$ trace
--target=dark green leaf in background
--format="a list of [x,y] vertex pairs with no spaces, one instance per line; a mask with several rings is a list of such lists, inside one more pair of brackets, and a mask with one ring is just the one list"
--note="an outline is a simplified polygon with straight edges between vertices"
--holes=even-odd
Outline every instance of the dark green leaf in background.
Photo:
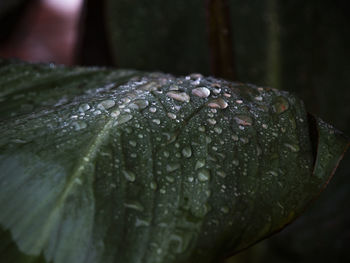
[[178,78],[166,74],[96,68],[68,68],[51,65],[36,65],[0,60],[0,256],[1,262],[76,262],[167,262],[213,262],[247,247],[279,230],[298,216],[326,185],[349,142],[341,133],[319,119],[307,114],[302,102],[294,95],[273,89],[193,75]]

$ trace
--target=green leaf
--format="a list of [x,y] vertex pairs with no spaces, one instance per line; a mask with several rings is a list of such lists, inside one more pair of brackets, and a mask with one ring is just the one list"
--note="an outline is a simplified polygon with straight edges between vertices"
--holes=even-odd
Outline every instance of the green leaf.
[[164,74],[97,68],[68,68],[52,65],[38,65],[0,60],[0,238],[0,259],[4,262],[85,262],[212,262],[243,249],[279,230],[298,216],[326,185],[349,142],[342,134],[319,119],[307,114],[301,101],[296,97],[286,92],[192,74],[186,77],[176,77]]

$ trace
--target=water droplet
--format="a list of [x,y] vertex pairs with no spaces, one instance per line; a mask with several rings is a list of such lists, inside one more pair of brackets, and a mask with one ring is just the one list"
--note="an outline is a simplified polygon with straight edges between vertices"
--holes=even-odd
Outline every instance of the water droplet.
[[174,99],[178,101],[185,102],[189,102],[190,100],[190,98],[188,94],[184,92],[170,91],[168,93],[167,91],[167,96]]
[[201,126],[197,129],[201,132],[205,132],[205,127],[203,126]]
[[237,135],[235,134],[234,133],[231,137],[234,141],[238,141],[239,139]]
[[289,103],[284,97],[280,96],[278,97],[277,97],[273,105],[273,109],[276,113],[280,114],[286,111],[289,107]]
[[257,147],[257,154],[259,157],[262,153],[262,149],[258,146]]
[[216,124],[216,120],[211,118],[209,119],[208,120],[209,124],[214,125]]
[[255,96],[255,100],[260,101],[264,100],[263,99],[261,96],[257,96],[256,98]]
[[73,122],[72,125],[76,131],[78,131],[86,128],[87,126],[87,124],[85,122],[81,121],[75,121],[77,122]]
[[232,97],[230,96],[232,95],[228,93],[224,93],[223,95],[228,98]]
[[226,176],[226,173],[223,171],[220,170],[216,171],[217,175],[223,178],[227,177]]
[[119,116],[121,112],[118,110],[114,110],[116,111],[111,112],[111,116],[115,118]]
[[246,115],[238,115],[234,117],[234,121],[235,120],[237,124],[245,126],[251,126],[253,122],[252,118]]
[[151,113],[155,113],[157,110],[157,108],[155,107],[150,107],[149,110]]
[[103,110],[111,108],[115,106],[115,101],[113,100],[107,99],[109,100],[105,100],[99,103],[97,106],[99,109]]
[[265,130],[266,129],[269,127],[265,124],[262,124],[262,126]]
[[176,119],[178,117],[173,113],[167,113],[167,116],[172,119]]
[[179,89],[179,87],[175,85],[173,85],[168,89],[171,91],[178,91]]
[[156,123],[158,126],[160,124],[160,120],[158,119],[153,119],[152,122]]
[[292,144],[284,143],[284,147],[285,146],[291,150],[293,152],[297,152],[301,149],[300,148],[298,145],[294,144]]
[[218,99],[213,100],[208,103],[207,105],[212,108],[223,109],[227,108],[228,107],[228,103],[223,99],[222,98],[218,98]]
[[194,177],[190,176],[189,178],[188,176],[188,181],[191,182],[195,181],[194,180]]
[[222,132],[222,128],[218,127],[215,127],[214,130],[217,134],[221,134]]
[[133,147],[134,147],[138,144],[134,141],[132,140],[128,142],[130,143],[129,144]]
[[160,193],[163,194],[167,193],[166,192],[166,190],[162,188],[161,190],[160,188]]
[[199,73],[193,73],[189,75],[190,80],[191,79],[194,80],[202,79],[203,77],[203,75]]
[[238,104],[242,104],[244,102],[241,100],[236,100],[237,105]]
[[190,146],[188,146],[182,149],[182,155],[186,158],[190,158],[192,154],[192,151]]
[[239,160],[235,159],[233,159],[232,162],[233,165],[238,166],[239,164]]
[[170,155],[168,151],[164,151],[163,153],[164,157],[168,158],[169,156]]
[[167,164],[166,169],[167,172],[172,172],[180,168],[181,167],[180,164],[176,163],[172,163],[174,164]]
[[209,89],[204,87],[199,87],[201,88],[196,88],[192,90],[192,94],[201,98],[206,98],[210,96],[210,91]]
[[135,109],[142,110],[146,108],[149,104],[149,102],[147,100],[139,99],[134,101],[129,105],[130,108]]
[[208,181],[210,178],[210,174],[209,170],[205,169],[201,169],[198,173],[198,180],[202,182]]
[[131,120],[133,117],[132,115],[128,114],[123,114],[119,116],[117,120],[118,125],[119,124],[122,124],[127,122]]
[[221,89],[219,88],[214,88],[213,91],[214,94],[218,95],[221,91]]
[[152,190],[156,190],[157,188],[158,187],[156,182],[154,181],[153,180],[150,184],[150,187]]
[[212,141],[212,139],[210,137],[206,136],[205,141],[206,139],[206,144],[210,144]]
[[122,102],[125,103],[129,103],[131,101],[130,98],[126,97],[124,97],[123,99],[122,97]]
[[124,205],[127,209],[128,208],[136,210],[142,212],[144,211],[144,207],[143,206],[140,202],[136,201],[130,201],[126,203],[124,203]]
[[136,177],[134,173],[130,171],[125,171],[125,170],[122,172],[124,176],[128,181],[133,182],[135,181]]
[[80,112],[84,112],[90,109],[90,105],[85,103],[85,104],[80,105],[79,110]]
[[27,143],[27,141],[20,139],[14,139],[10,141],[17,144],[22,144]]
[[203,160],[198,160],[195,165],[195,170],[199,169],[205,166],[205,160],[201,159]]

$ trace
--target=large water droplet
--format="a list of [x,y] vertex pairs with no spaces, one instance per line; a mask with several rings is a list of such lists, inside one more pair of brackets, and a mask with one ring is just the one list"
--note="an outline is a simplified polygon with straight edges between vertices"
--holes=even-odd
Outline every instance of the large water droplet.
[[111,108],[115,106],[115,101],[113,100],[108,99],[106,100],[105,100],[99,103],[97,106],[99,109],[103,110]]
[[139,99],[134,101],[129,105],[130,108],[135,109],[142,110],[146,108],[149,104],[149,102],[147,100]]
[[202,182],[208,181],[210,178],[210,174],[209,170],[205,169],[201,169],[198,173],[198,180]]
[[222,98],[218,98],[218,99],[213,100],[208,103],[207,105],[212,108],[224,109],[228,107],[228,103],[223,99]]
[[216,124],[216,120],[211,118],[209,120],[208,118],[208,123],[212,125],[215,125]]
[[167,116],[172,119],[176,119],[178,117],[173,113],[169,113],[171,112],[167,113]]
[[196,88],[192,90],[192,94],[199,97],[204,98],[206,98],[210,96],[210,91],[209,89],[204,87],[199,87],[201,88]]
[[90,109],[90,105],[85,103],[85,104],[80,105],[79,110],[80,112],[84,112]]
[[123,114],[121,115],[120,115],[117,122],[118,124],[122,124],[127,122],[131,120],[133,117],[131,114]]
[[160,120],[158,119],[153,119],[152,122],[156,123],[158,126],[160,124]]
[[150,107],[149,110],[151,113],[155,113],[157,110],[157,108],[155,107]]
[[201,159],[203,160],[198,160],[195,165],[195,170],[199,169],[205,166],[205,160]]
[[246,115],[238,115],[234,117],[234,121],[235,120],[237,124],[245,126],[251,126],[253,123],[253,121],[251,117]]
[[190,98],[188,94],[184,92],[170,91],[168,93],[167,91],[167,96],[169,96],[169,97],[174,99],[178,101],[185,102],[189,102],[190,100]]

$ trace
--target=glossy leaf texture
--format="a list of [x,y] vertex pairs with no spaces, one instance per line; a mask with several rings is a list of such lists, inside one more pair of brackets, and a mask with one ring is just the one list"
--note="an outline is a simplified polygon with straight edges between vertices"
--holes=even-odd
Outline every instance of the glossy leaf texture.
[[96,68],[68,68],[52,65],[40,65],[0,60],[0,262],[75,262],[120,262],[124,263],[139,262],[216,262],[228,255],[239,251],[276,232],[296,218],[327,184],[349,142],[341,133],[319,119],[307,114],[302,101],[287,92],[193,74],[185,77],[176,77],[166,74]]

